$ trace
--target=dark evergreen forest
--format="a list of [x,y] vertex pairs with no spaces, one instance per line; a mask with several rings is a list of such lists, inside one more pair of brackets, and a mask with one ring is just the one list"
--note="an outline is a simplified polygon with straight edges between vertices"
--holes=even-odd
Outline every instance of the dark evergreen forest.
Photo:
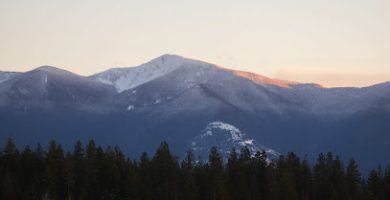
[[117,147],[108,147],[104,149],[96,145],[92,139],[85,147],[79,140],[75,145],[72,152],[64,152],[60,144],[53,141],[49,142],[48,149],[43,149],[39,144],[33,148],[26,146],[23,150],[19,150],[10,138],[0,153],[0,200],[34,199],[69,200],[129,199],[166,200],[193,200],[197,199],[206,200],[256,200],[329,200],[333,199],[348,200],[360,199],[365,200],[390,200],[390,167],[373,169],[365,179],[360,173],[357,164],[353,159],[345,163],[339,157],[329,153],[319,155],[317,161],[311,167],[307,160],[299,158],[295,153],[289,153],[272,161],[267,160],[265,152],[258,152],[253,156],[247,147],[237,151],[232,149],[229,158],[224,161],[215,147],[211,148],[207,163],[200,161],[189,151],[184,159],[180,160],[171,153],[167,142],[162,142],[153,155],[141,154],[140,158],[130,159]]

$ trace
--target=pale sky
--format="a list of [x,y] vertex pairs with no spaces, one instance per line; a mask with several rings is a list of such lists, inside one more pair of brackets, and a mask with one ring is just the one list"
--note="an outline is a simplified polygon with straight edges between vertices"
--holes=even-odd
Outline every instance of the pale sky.
[[288,79],[303,82],[314,82],[327,86],[364,86],[386,81],[390,81],[390,0],[228,0],[59,0],[0,0],[0,71],[27,71],[42,65],[53,65],[83,75],[89,75],[113,67],[135,66],[166,53],[176,54],[217,64],[230,68],[254,72],[274,78]]

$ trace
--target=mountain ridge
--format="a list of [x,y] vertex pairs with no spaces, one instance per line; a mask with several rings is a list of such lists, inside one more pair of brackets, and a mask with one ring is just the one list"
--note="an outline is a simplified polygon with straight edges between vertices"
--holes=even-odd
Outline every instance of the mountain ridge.
[[[320,152],[332,151],[348,158],[353,157],[362,162],[364,168],[372,168],[379,164],[390,161],[388,154],[376,154],[390,151],[390,136],[388,132],[390,126],[390,82],[362,88],[325,88],[315,84],[293,82],[274,79],[248,72],[239,72],[212,64],[170,55],[164,55],[137,67],[120,69],[113,69],[94,76],[82,76],[55,67],[45,66],[12,77],[0,84],[0,140],[5,140],[9,133],[22,145],[29,145],[54,139],[70,144],[79,139],[85,141],[92,138],[102,144],[117,144],[136,155],[149,150],[164,140],[172,144],[173,152],[184,152],[189,149],[194,138],[203,146],[211,145],[214,139],[200,142],[198,136],[204,133],[206,127],[214,122],[222,122],[246,134],[247,138],[241,141],[251,140],[259,142],[256,146],[271,149],[282,154],[291,151],[313,158]],[[227,142],[221,151],[242,144],[238,142]],[[221,138],[230,139],[221,133]],[[216,128],[217,133],[225,129]]]
[[[188,58],[185,58],[181,56],[169,54],[165,54],[148,62],[135,67],[119,68],[115,68],[104,71],[91,76],[90,77],[100,81],[106,83],[116,86],[118,92],[122,92],[125,90],[131,89],[146,82],[165,75],[175,70],[177,70],[181,67],[188,67],[192,66],[201,69],[213,68],[226,71],[231,72],[235,75],[242,77],[260,84],[274,85],[286,87],[292,84],[298,84],[298,82],[287,81],[269,78],[259,74],[254,73],[235,70],[219,66],[218,65]],[[142,80],[137,80],[139,76],[144,76]],[[139,75],[137,76],[128,76],[128,74],[134,74]],[[204,73],[203,71],[199,71],[196,75],[199,75],[199,73]]]
[[[323,88],[363,88],[370,87],[383,84],[390,83],[390,81],[375,83],[370,85],[357,87],[353,86],[347,86],[327,87],[317,83],[303,83],[295,81],[286,80],[273,78],[268,77],[258,73],[247,71],[237,70],[204,61],[186,57],[174,54],[164,54],[160,56],[144,63],[143,64],[131,67],[115,67],[90,75],[80,75],[71,71],[63,69],[58,67],[47,65],[43,65],[28,71],[40,70],[47,71],[62,71],[85,77],[94,79],[98,79],[102,82],[113,85],[113,83],[101,77],[103,73],[113,72],[114,76],[119,76],[123,73],[127,73],[127,71],[133,71],[140,68],[145,67],[145,65],[153,65],[160,60],[164,61],[165,60],[181,60],[187,62],[183,64],[193,63],[197,63],[201,65],[207,65],[215,67],[223,70],[230,71],[235,74],[244,78],[257,82],[261,84],[276,85],[281,87],[285,87],[299,85],[310,85]],[[8,73],[12,73],[19,74],[27,72],[15,72],[1,71],[0,69],[0,83],[3,82],[1,78],[1,74]],[[177,66],[177,62],[174,67],[167,70],[167,73],[174,69],[184,65]],[[119,89],[120,93],[126,89]],[[140,85],[136,84],[131,87]]]

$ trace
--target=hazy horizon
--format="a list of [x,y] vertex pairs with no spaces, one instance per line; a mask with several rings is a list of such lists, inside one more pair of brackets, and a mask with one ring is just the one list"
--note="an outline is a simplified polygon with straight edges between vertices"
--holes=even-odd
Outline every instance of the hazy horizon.
[[43,0],[38,3],[31,1],[0,1],[0,25],[3,29],[0,33],[0,71],[27,71],[42,65],[51,65],[83,75],[89,75],[115,67],[128,67],[137,66],[163,54],[170,53],[201,60],[234,69],[253,72],[273,78],[316,83],[329,87],[342,86],[366,86],[390,80],[390,36],[390,2],[385,0],[311,1],[307,0],[289,1],[255,1],[251,0],[238,2],[217,0],[211,1],[204,0],[185,2],[174,0],[152,2],[144,1],[127,1],[121,0],[113,2],[104,0],[84,1],[61,1]]

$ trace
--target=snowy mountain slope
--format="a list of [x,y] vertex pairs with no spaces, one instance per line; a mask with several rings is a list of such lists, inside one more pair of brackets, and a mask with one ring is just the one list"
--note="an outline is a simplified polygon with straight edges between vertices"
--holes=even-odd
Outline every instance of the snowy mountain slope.
[[[255,75],[248,77],[237,75],[235,71],[219,67],[211,64],[185,59],[180,67],[173,70],[152,80],[130,89],[123,91],[117,95],[115,100],[125,111],[130,105],[131,111],[150,109],[157,111],[161,111],[162,115],[171,114],[176,112],[183,112],[206,109],[211,112],[218,106],[215,105],[222,105],[251,112],[260,112],[266,110],[272,110],[279,113],[286,109],[300,109],[295,105],[302,104],[303,100],[294,94],[291,88],[282,87],[278,86],[283,82],[269,82],[272,80],[259,75]],[[292,84],[292,82],[285,81],[284,84]],[[299,84],[294,83],[294,87]],[[159,107],[158,105],[165,105]]]
[[10,107],[21,108],[25,109],[32,108],[43,108],[70,107],[84,109],[88,109],[92,107],[99,110],[103,108],[110,100],[115,93],[114,88],[101,83],[72,73],[58,68],[47,66],[43,66],[33,70],[22,74],[0,85],[0,105],[6,105]]
[[[273,79],[253,73],[236,71],[204,62],[173,55],[164,55],[138,67],[112,69],[87,78],[53,67],[45,66],[18,75],[0,84],[0,140],[5,140],[8,133],[12,133],[16,140],[22,140],[26,145],[55,139],[73,144],[76,139],[86,140],[93,138],[105,144],[117,144],[137,156],[140,152],[152,149],[165,139],[179,155],[192,147],[191,141],[197,140],[196,144],[209,147],[216,141],[226,141],[230,138],[230,142],[224,142],[227,151],[251,140],[259,141],[262,145],[255,144],[251,149],[270,147],[280,152],[294,151],[303,155],[307,153],[314,158],[318,152],[334,151],[339,154],[360,159],[368,168],[370,163],[376,165],[385,160],[390,160],[387,154],[376,153],[390,151],[390,124],[390,82],[362,88],[325,88],[315,84],[307,84]],[[204,144],[198,140],[201,134],[206,134],[208,129],[214,133]],[[231,140],[233,135],[240,135],[241,141]]]
[[191,65],[205,66],[209,64],[189,59],[179,56],[166,54],[154,59],[147,63],[141,65],[137,67],[121,68],[116,68],[105,71],[92,76],[90,77],[96,80],[112,85],[120,92],[131,89],[142,84],[155,79],[159,77],[163,76],[171,72],[180,67]]
[[211,147],[216,146],[226,160],[230,153],[233,148],[237,151],[239,151],[246,146],[251,152],[253,156],[259,151],[266,151],[268,158],[276,158],[281,154],[273,150],[261,145],[257,145],[255,140],[249,137],[244,133],[234,126],[230,124],[219,121],[210,122],[206,127],[198,136],[194,137],[191,143],[191,147],[195,155],[199,156],[203,159],[207,159],[208,154]]
[[[323,115],[333,115],[339,117],[366,110],[381,103],[388,109],[389,105],[385,101],[389,95],[385,88],[389,88],[385,83],[380,90],[375,86],[363,88],[325,88],[316,84],[304,84],[296,82],[273,79],[253,73],[228,69],[212,64],[175,55],[164,55],[137,67],[112,69],[92,76],[92,79],[115,86],[119,93],[115,98],[115,102],[124,110],[135,112],[145,110],[161,111],[162,115],[195,110],[209,109],[211,113],[218,105],[224,104],[248,112],[257,112],[270,111],[281,114],[292,111],[309,112],[319,117]],[[213,99],[210,107],[207,101],[201,101],[202,98]],[[191,97],[184,96],[189,94]]]
[[21,74],[22,73],[16,72],[6,72],[0,71],[0,85],[3,81],[4,82],[17,76]]
[[373,107],[385,104],[389,105],[390,101],[385,101],[390,98],[390,84],[389,82],[366,87],[358,88],[350,87],[328,88],[302,88],[296,87],[294,93],[304,99],[306,103],[306,109],[311,111],[313,113],[324,115],[349,115],[360,111],[364,111]]
[[187,74],[187,83],[188,83],[205,75],[210,72],[208,70],[212,68],[218,71],[224,72],[247,79],[259,84],[279,86],[280,87],[288,87],[291,85],[299,84],[296,82],[279,80],[270,78],[253,73],[232,70],[220,67],[216,65],[175,55],[165,54],[137,67],[121,68],[114,68],[91,76],[93,79],[115,86],[120,93],[126,90],[132,89],[138,86],[168,74],[180,68],[197,68],[192,74]]
[[[113,110],[119,109],[124,112],[136,112],[152,111],[164,115],[169,115],[192,111],[199,112],[206,110],[213,112],[228,107],[247,112],[256,113],[268,111],[281,115],[287,112],[302,112],[311,113],[318,117],[331,115],[338,116],[347,116],[354,113],[380,107],[389,110],[390,83],[385,83],[363,88],[324,88],[315,84],[303,84],[291,81],[279,80],[248,72],[238,71],[220,67],[216,65],[179,56],[166,54],[137,67],[112,69],[89,77],[84,77],[56,68],[45,66],[32,71],[21,74],[7,74],[3,73],[3,77],[15,77],[8,83],[4,82],[0,88],[0,105],[5,105],[6,101],[19,103],[23,100],[30,104],[35,98],[36,104],[41,101],[38,97],[44,97],[47,85],[54,87],[50,80],[58,80],[65,87],[59,87],[66,91],[52,90],[57,94],[50,97],[67,95],[76,102],[83,101],[85,106],[94,100],[87,95],[80,99],[75,99],[69,91],[69,87],[76,89],[78,85],[95,88],[89,91],[110,90],[114,86],[118,92],[102,92],[111,97],[106,97],[109,101],[102,100],[100,104]],[[54,101],[65,103],[61,98]],[[36,92],[29,92],[26,88],[30,88]],[[48,78],[48,74],[55,79]],[[21,97],[21,101],[16,97]]]
[[[375,107],[382,106],[388,110],[390,106],[388,102],[390,90],[389,82],[364,88],[326,88],[313,84],[303,84],[291,81],[279,80],[248,72],[238,71],[220,67],[216,65],[175,55],[166,54],[137,67],[111,69],[87,78],[52,67],[44,66],[30,72],[17,74],[1,73],[2,80],[14,77],[15,80],[1,86],[0,91],[6,94],[14,83],[19,82],[20,89],[7,94],[7,98],[17,95],[28,97],[26,88],[34,88],[36,92],[33,96],[43,96],[47,84],[48,74],[68,86],[75,88],[79,85],[95,88],[106,88],[115,87],[118,93],[110,91],[112,101],[105,102],[107,107],[118,108],[122,111],[136,111],[152,109],[164,114],[190,111],[213,110],[218,105],[229,106],[247,112],[255,112],[271,111],[282,115],[285,112],[295,111],[308,112],[322,115],[326,114],[333,115],[348,115]],[[5,96],[3,93],[0,103],[4,103]],[[35,81],[30,81],[27,77],[31,77]],[[64,94],[72,95],[65,90]],[[211,101],[201,101],[206,98]],[[23,77],[18,79],[18,75]]]

